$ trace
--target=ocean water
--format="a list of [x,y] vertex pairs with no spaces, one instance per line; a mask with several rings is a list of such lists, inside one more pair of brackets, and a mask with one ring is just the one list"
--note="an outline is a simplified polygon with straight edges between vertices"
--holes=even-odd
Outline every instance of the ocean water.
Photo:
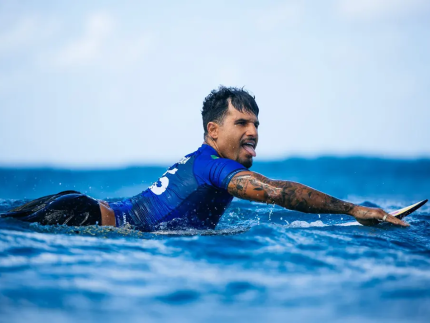
[[[202,231],[190,230],[147,233],[126,229],[93,226],[87,227],[43,226],[10,219],[0,219],[0,322],[74,322],[78,321],[125,322],[282,322],[289,321],[322,322],[428,322],[430,317],[430,208],[428,204],[406,218],[410,228],[399,228],[384,223],[375,227],[363,227],[346,215],[305,214],[270,205],[254,203],[235,199],[215,230]],[[327,158],[314,159],[289,159],[284,161],[256,163],[252,169],[273,178],[297,181],[358,204],[382,207],[389,212],[430,197],[430,160],[389,160],[369,158]],[[133,195],[146,188],[162,174],[167,167],[134,167],[117,170],[0,169],[0,213],[31,199],[69,189],[78,190],[96,198],[114,200]]]

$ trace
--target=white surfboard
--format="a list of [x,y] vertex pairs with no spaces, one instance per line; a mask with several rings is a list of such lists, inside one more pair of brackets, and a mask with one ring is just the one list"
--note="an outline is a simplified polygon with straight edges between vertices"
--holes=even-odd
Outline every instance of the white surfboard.
[[389,214],[401,219],[415,211],[420,208],[425,204],[426,204],[428,200],[427,199],[412,205],[406,207],[389,213]]

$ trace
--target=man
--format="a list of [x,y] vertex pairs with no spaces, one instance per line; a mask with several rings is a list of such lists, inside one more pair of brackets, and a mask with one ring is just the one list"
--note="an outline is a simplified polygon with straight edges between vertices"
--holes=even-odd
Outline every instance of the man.
[[119,202],[110,203],[95,200],[76,191],[67,191],[32,201],[3,215],[18,218],[22,220],[47,224],[87,225],[96,224],[115,226],[131,225],[142,231],[155,231],[160,229],[183,228],[213,229],[234,197],[258,202],[274,204],[293,210],[309,213],[349,214],[363,225],[374,225],[381,221],[386,221],[396,225],[409,226],[405,222],[379,209],[360,206],[340,200],[301,184],[289,181],[272,180],[249,170],[252,165],[258,143],[259,109],[253,97],[244,90],[236,88],[227,88],[222,86],[217,90],[213,90],[204,100],[202,112],[204,131],[204,142],[198,150],[186,156],[168,169],[156,183],[138,195]]

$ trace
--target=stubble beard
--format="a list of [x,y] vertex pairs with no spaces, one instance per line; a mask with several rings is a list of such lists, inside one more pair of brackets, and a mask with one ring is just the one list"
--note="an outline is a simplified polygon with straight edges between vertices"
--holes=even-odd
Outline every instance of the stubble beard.
[[243,160],[239,160],[238,162],[244,166],[244,167],[249,168],[251,167],[253,163],[253,159],[251,158],[243,158]]

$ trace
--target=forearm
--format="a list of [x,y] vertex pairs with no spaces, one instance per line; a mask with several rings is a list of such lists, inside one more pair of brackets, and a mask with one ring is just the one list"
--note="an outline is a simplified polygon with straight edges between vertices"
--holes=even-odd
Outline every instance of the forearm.
[[320,213],[343,214],[351,214],[351,213],[355,206],[354,204],[347,202],[341,200],[321,192],[299,183],[288,181],[275,181],[274,185],[279,188],[280,192],[274,196],[273,202],[283,207],[293,210],[295,210],[307,213]]
[[289,209],[309,213],[321,213],[348,214],[354,216],[357,221],[364,225],[373,225],[377,224],[381,221],[386,221],[398,225],[406,227],[408,224],[378,208],[369,208],[352,204],[338,199],[298,183],[289,181],[279,181],[271,180],[257,173],[249,171],[244,171],[235,175],[231,180],[228,186],[228,192],[234,196],[244,199],[266,203],[276,204]]
[[279,205],[288,209],[295,210],[307,213],[321,213],[344,214],[351,214],[356,205],[338,199],[299,183],[288,181],[271,180],[259,174],[249,172],[249,174],[244,173],[243,175],[235,176],[232,180],[232,185],[229,185],[229,192],[235,196],[245,199]]

